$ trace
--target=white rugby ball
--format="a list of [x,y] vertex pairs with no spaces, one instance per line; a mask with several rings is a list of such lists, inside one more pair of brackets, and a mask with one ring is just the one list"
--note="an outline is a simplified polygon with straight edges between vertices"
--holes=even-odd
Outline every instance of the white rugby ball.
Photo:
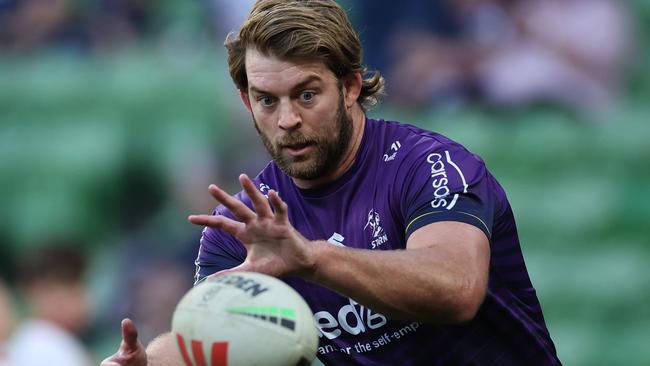
[[315,357],[318,344],[318,335],[311,310],[302,297],[292,288],[280,280],[264,274],[248,272],[237,272],[212,277],[197,285],[186,293],[176,307],[172,320],[172,334],[181,358],[186,366],[283,366],[310,365]]

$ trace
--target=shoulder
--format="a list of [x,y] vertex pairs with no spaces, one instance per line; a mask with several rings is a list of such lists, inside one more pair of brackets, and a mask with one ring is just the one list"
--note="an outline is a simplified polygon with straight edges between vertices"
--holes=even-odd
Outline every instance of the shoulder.
[[471,176],[485,174],[485,164],[479,156],[471,152],[463,145],[439,133],[396,121],[370,120],[369,124],[375,143],[385,150],[382,159],[385,163],[394,162],[397,178],[401,179],[415,167],[431,168],[432,173],[439,169],[451,168],[457,170],[461,170],[461,174]]
[[425,129],[414,125],[397,121],[369,119],[367,125],[374,143],[388,143],[389,148],[392,143],[399,142],[400,148],[406,147],[405,151],[412,153],[420,151],[430,151],[431,149],[442,150],[448,149],[459,150],[463,150],[468,153],[470,153],[464,146],[454,140],[434,131]]

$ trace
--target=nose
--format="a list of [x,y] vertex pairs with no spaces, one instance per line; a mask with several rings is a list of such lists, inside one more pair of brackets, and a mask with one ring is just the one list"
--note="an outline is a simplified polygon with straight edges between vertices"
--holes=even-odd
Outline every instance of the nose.
[[278,124],[279,127],[284,130],[294,130],[300,127],[302,123],[302,120],[300,115],[293,104],[289,101],[280,104]]

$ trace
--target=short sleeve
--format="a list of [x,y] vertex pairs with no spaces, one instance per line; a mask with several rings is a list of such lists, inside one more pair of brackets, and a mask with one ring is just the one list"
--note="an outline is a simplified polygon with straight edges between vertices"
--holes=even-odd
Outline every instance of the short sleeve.
[[490,241],[494,218],[495,196],[490,187],[490,177],[482,160],[458,144],[447,144],[431,143],[429,144],[419,144],[415,157],[408,166],[402,168],[405,173],[406,178],[403,182],[402,210],[406,224],[405,233],[407,238],[418,229],[431,223],[442,221],[458,221],[473,225],[483,231]]

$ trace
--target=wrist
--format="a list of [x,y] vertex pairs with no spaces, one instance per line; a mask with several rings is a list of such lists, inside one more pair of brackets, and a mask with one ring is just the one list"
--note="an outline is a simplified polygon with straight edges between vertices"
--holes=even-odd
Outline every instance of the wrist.
[[312,241],[309,241],[308,246],[309,249],[306,264],[300,274],[300,277],[304,278],[313,282],[317,282],[319,275],[319,270],[322,266],[323,258],[326,258],[326,254],[324,254],[331,245],[325,241],[321,240],[316,240]]

